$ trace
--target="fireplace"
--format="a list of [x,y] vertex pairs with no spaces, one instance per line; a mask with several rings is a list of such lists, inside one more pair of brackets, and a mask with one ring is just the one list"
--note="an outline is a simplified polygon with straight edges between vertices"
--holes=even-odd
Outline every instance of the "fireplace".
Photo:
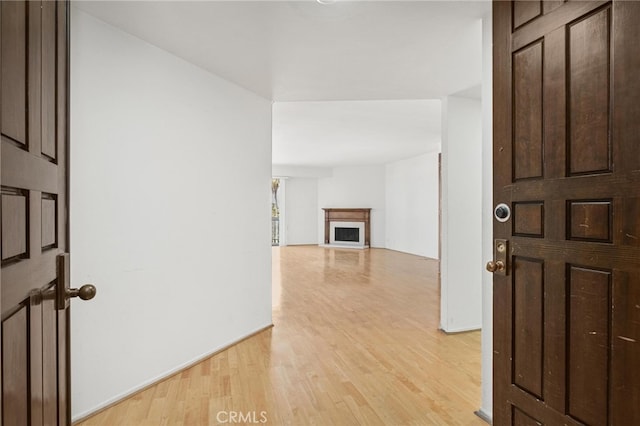
[[334,231],[334,240],[341,242],[360,242],[360,231],[359,227],[353,227],[335,226]]
[[329,226],[329,245],[339,247],[352,247],[365,248],[365,222],[330,221]]
[[370,208],[324,208],[325,214],[325,238],[324,244],[333,247],[362,248],[368,248],[370,244]]

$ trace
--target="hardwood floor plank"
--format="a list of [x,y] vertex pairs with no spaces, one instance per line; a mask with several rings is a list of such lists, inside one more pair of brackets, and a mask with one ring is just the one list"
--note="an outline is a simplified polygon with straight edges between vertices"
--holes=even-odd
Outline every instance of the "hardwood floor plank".
[[438,261],[382,249],[345,250],[303,246],[273,248],[273,327],[239,343],[188,369],[157,384],[82,422],[80,426],[161,425],[261,424],[264,417],[270,425],[372,425],[485,425],[473,412],[480,406],[480,332],[446,335],[439,332]]

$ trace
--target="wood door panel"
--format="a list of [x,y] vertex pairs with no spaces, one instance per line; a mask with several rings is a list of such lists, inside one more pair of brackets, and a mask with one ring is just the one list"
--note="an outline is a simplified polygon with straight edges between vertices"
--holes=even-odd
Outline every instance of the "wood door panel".
[[52,283],[56,278],[56,258],[58,254],[61,254],[62,250],[58,249],[53,249],[45,252],[36,258],[9,264],[3,267],[2,272],[2,280],[3,284],[1,296],[1,307],[3,311],[10,310],[14,308],[25,300],[25,292],[29,292],[31,288],[25,283],[25,277],[32,280],[44,283]]
[[540,238],[544,236],[544,202],[535,201],[531,202],[523,202],[513,203],[513,215],[512,219],[513,223],[513,234],[521,236],[538,237]]
[[[65,164],[67,155],[68,142],[69,104],[68,98],[69,94],[69,86],[68,81],[70,77],[68,68],[69,54],[68,50],[69,46],[69,11],[68,1],[64,0],[64,3],[59,2],[55,12],[57,17],[55,37],[57,41],[56,48],[56,116],[55,128],[56,134],[55,146],[56,152],[56,164],[66,166],[58,169],[59,178],[58,182],[68,182],[68,165]],[[65,196],[65,192],[63,192],[58,200],[62,205],[66,205]],[[59,220],[67,220],[68,218],[61,214]]]
[[610,172],[609,114],[610,62],[611,51],[610,46],[610,8],[607,7],[567,27],[568,29],[568,47],[569,109],[569,154],[570,174]]
[[2,133],[21,145],[26,145],[27,127],[27,37],[27,2],[0,2],[1,16],[0,22],[2,59],[1,64],[1,89],[2,93],[1,110],[1,122]]
[[41,230],[42,228],[41,246],[43,250],[56,247],[57,241],[57,226],[58,228],[57,213],[58,209],[57,202],[57,198],[55,194],[49,194],[43,193],[41,203]]
[[29,335],[29,359],[30,363],[28,372],[29,378],[29,388],[30,406],[29,410],[30,426],[42,425],[43,421],[43,409],[42,402],[44,397],[43,390],[43,338],[43,323],[42,325],[43,314],[40,294],[36,291],[31,291],[29,299],[28,319]]
[[512,421],[513,426],[540,426],[543,424],[516,407],[513,407],[513,423]]
[[513,413],[513,407],[517,407],[531,417],[544,424],[552,426],[560,425],[567,426],[585,426],[583,423],[552,409],[546,402],[531,397],[531,394],[512,384],[509,395],[509,400],[507,404],[508,412],[508,417],[504,419],[494,417],[493,424],[497,426],[504,425],[508,425],[512,423]]
[[534,257],[544,250],[549,259],[560,258],[572,264],[588,265],[597,269],[619,269],[631,272],[640,272],[640,265],[633,264],[640,256],[640,252],[635,248],[631,248],[624,246],[618,246],[610,244],[592,244],[580,241],[551,241],[544,239],[526,239],[522,237],[514,236],[510,243],[512,247],[512,252],[524,257]]
[[568,227],[568,239],[598,242],[612,242],[611,230],[612,222],[612,200],[602,200],[600,201],[568,201],[568,205],[567,210],[569,215],[567,219]]
[[613,64],[613,96],[615,100],[612,109],[612,140],[618,142],[613,145],[614,162],[618,172],[640,171],[640,143],[637,143],[640,132],[640,82],[638,71],[640,67],[640,25],[640,12],[634,2],[619,2],[613,10],[613,19],[616,25],[625,29],[624,33],[613,33],[613,47],[615,54],[615,60]]
[[70,425],[69,402],[68,309],[57,311],[53,297],[56,286],[56,257],[67,249],[68,229],[67,189],[68,99],[67,72],[68,2],[31,1],[27,2],[0,2],[0,68],[1,94],[0,125],[2,134],[0,152],[1,206],[0,210],[2,265],[0,276],[0,302],[2,322],[2,347],[1,366],[2,401],[0,417],[6,425]]
[[58,388],[57,395],[57,405],[58,425],[71,425],[70,376],[69,334],[70,314],[69,309],[56,311],[57,323],[57,361],[58,365],[57,374],[57,384]]
[[636,247],[640,247],[640,222],[638,219],[640,216],[640,197],[629,197],[622,200],[622,205],[619,213],[621,217],[620,219],[621,223],[620,228],[621,244]]
[[[43,398],[42,403],[43,419],[49,419],[49,424],[55,424],[51,420],[57,418],[57,401],[56,397],[57,393],[58,380],[57,376],[59,373],[57,366],[58,356],[57,358],[58,344],[57,338],[58,332],[57,313],[53,299],[42,300],[42,352],[43,356],[42,369],[43,374],[42,378]],[[55,287],[50,287],[51,292],[55,290]],[[57,423],[61,425],[66,423]]]
[[494,204],[506,203],[514,209],[510,224],[494,221],[494,238],[509,240],[511,267],[506,276],[494,275],[494,424],[586,424],[591,425],[640,424],[640,294],[640,84],[637,77],[640,65],[640,2],[613,1],[605,2],[542,3],[542,14],[530,13],[529,20],[515,26],[515,16],[527,16],[519,3],[494,1]]
[[543,0],[543,13],[545,14],[549,13],[553,11],[564,4],[566,0]]
[[562,178],[556,179],[532,180],[519,181],[517,191],[507,191],[513,201],[524,201],[546,199],[558,200],[577,199],[600,199],[611,198],[612,188],[616,188],[616,194],[621,194],[627,197],[640,197],[640,188],[634,180],[640,178],[640,171],[633,171],[623,175],[612,174],[589,176],[589,175],[573,177],[569,179]]
[[543,325],[544,315],[544,267],[543,262],[537,259],[526,259],[518,257],[513,257],[513,324],[512,328],[513,334],[513,383],[538,398],[543,400],[543,382],[542,378],[543,358],[542,352],[544,335]]
[[568,336],[568,413],[575,418],[590,425],[603,425],[607,423],[609,346],[609,320],[611,313],[610,289],[611,285],[611,272],[592,270],[575,266],[568,266],[568,275]]
[[22,150],[10,143],[3,141],[2,145],[1,160],[1,171],[2,185],[17,188],[29,190],[36,190],[54,194],[59,193],[60,182],[58,180],[58,170],[57,165],[44,158]]
[[56,10],[55,3],[51,2],[42,2],[42,9],[42,103],[42,140],[41,153],[50,159],[54,160],[57,158],[56,145],[56,38]]
[[613,277],[612,304],[615,308],[613,311],[611,331],[612,340],[611,359],[611,398],[612,411],[611,424],[640,424],[640,374],[638,366],[640,358],[640,274],[629,274],[618,271],[614,271]]
[[566,353],[567,349],[566,340],[567,315],[566,282],[566,264],[561,260],[551,258],[545,262],[544,318],[543,361],[544,370],[543,387],[544,401],[546,405],[560,413],[564,414],[566,405],[566,392],[565,385],[567,368],[566,363]]
[[27,1],[28,9],[28,33],[27,84],[26,88],[28,96],[27,105],[27,141],[28,151],[39,154],[41,150],[42,134],[42,90],[41,86],[42,78],[42,63],[41,58],[42,38],[41,17],[42,13],[40,1]]
[[514,133],[513,154],[514,180],[521,179],[543,177],[543,166],[542,155],[543,151],[542,126],[542,71],[543,67],[542,60],[543,45],[541,40],[515,53],[513,58],[514,70]]
[[[22,306],[18,311],[2,322],[2,382],[3,386],[2,393],[3,417],[3,425],[26,425],[29,417],[28,382],[28,368],[24,360],[28,359],[27,307]],[[5,366],[15,366],[12,368],[5,368]]]
[[[531,43],[544,37],[558,28],[583,17],[598,8],[609,3],[609,0],[594,0],[592,1],[568,1],[564,3],[551,13],[546,14],[538,18],[530,25],[525,25],[509,34],[509,43],[512,51],[516,51]],[[510,18],[505,16],[508,20]]]
[[540,0],[518,0],[514,2],[513,15],[513,25],[515,29],[534,19],[542,14],[542,5]]
[[6,188],[3,188],[1,198],[2,219],[1,223],[2,243],[1,247],[3,264],[9,262],[19,260],[28,257],[29,229],[29,202],[27,194],[23,191]]
[[543,94],[543,117],[544,125],[543,132],[545,143],[544,149],[545,175],[546,179],[555,178],[564,178],[566,174],[566,120],[567,116],[566,107],[566,30],[563,26],[544,36],[544,42],[543,73],[544,77]]

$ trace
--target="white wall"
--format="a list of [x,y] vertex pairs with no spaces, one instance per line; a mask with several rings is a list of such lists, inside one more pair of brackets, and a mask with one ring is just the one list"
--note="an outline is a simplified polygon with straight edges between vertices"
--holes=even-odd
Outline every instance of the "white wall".
[[386,165],[386,248],[432,258],[438,258],[439,227],[439,186],[438,153],[430,153]]
[[479,100],[449,96],[443,100],[442,153],[442,219],[441,260],[441,328],[448,333],[482,328],[482,278],[483,274],[482,231],[482,129],[481,104]]
[[331,177],[333,172],[331,167],[320,167],[298,166],[279,165],[275,164],[272,167],[272,175],[275,177],[291,177],[310,178]]
[[324,240],[324,212],[321,208],[372,208],[371,215],[371,247],[385,247],[385,166],[355,166],[353,167],[338,167],[333,169],[333,177],[318,179],[318,211],[317,215],[318,225],[317,243],[322,244]]
[[76,419],[158,379],[184,365],[271,324],[271,262],[269,220],[271,164],[270,102],[76,10],[72,9],[71,118],[71,221],[72,275],[74,286],[91,281],[99,291],[94,301],[72,304],[72,414]]
[[[493,147],[492,118],[492,16],[490,11],[483,19],[482,36],[483,61],[482,94],[482,199],[482,254],[483,262],[489,261],[493,256],[493,160],[492,151]],[[488,418],[492,418],[492,406],[493,326],[493,278],[492,274],[484,271],[482,277],[482,395],[481,412]]]
[[317,244],[318,232],[318,222],[317,218],[318,206],[318,180],[313,178],[290,178],[285,180],[286,184],[286,221],[287,245]]

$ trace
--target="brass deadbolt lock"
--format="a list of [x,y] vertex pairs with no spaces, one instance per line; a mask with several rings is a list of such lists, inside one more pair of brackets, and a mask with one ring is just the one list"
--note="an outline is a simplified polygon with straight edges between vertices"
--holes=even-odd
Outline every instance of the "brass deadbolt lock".
[[494,242],[494,260],[487,262],[486,267],[487,271],[501,275],[508,275],[508,241],[501,239],[496,239]]

